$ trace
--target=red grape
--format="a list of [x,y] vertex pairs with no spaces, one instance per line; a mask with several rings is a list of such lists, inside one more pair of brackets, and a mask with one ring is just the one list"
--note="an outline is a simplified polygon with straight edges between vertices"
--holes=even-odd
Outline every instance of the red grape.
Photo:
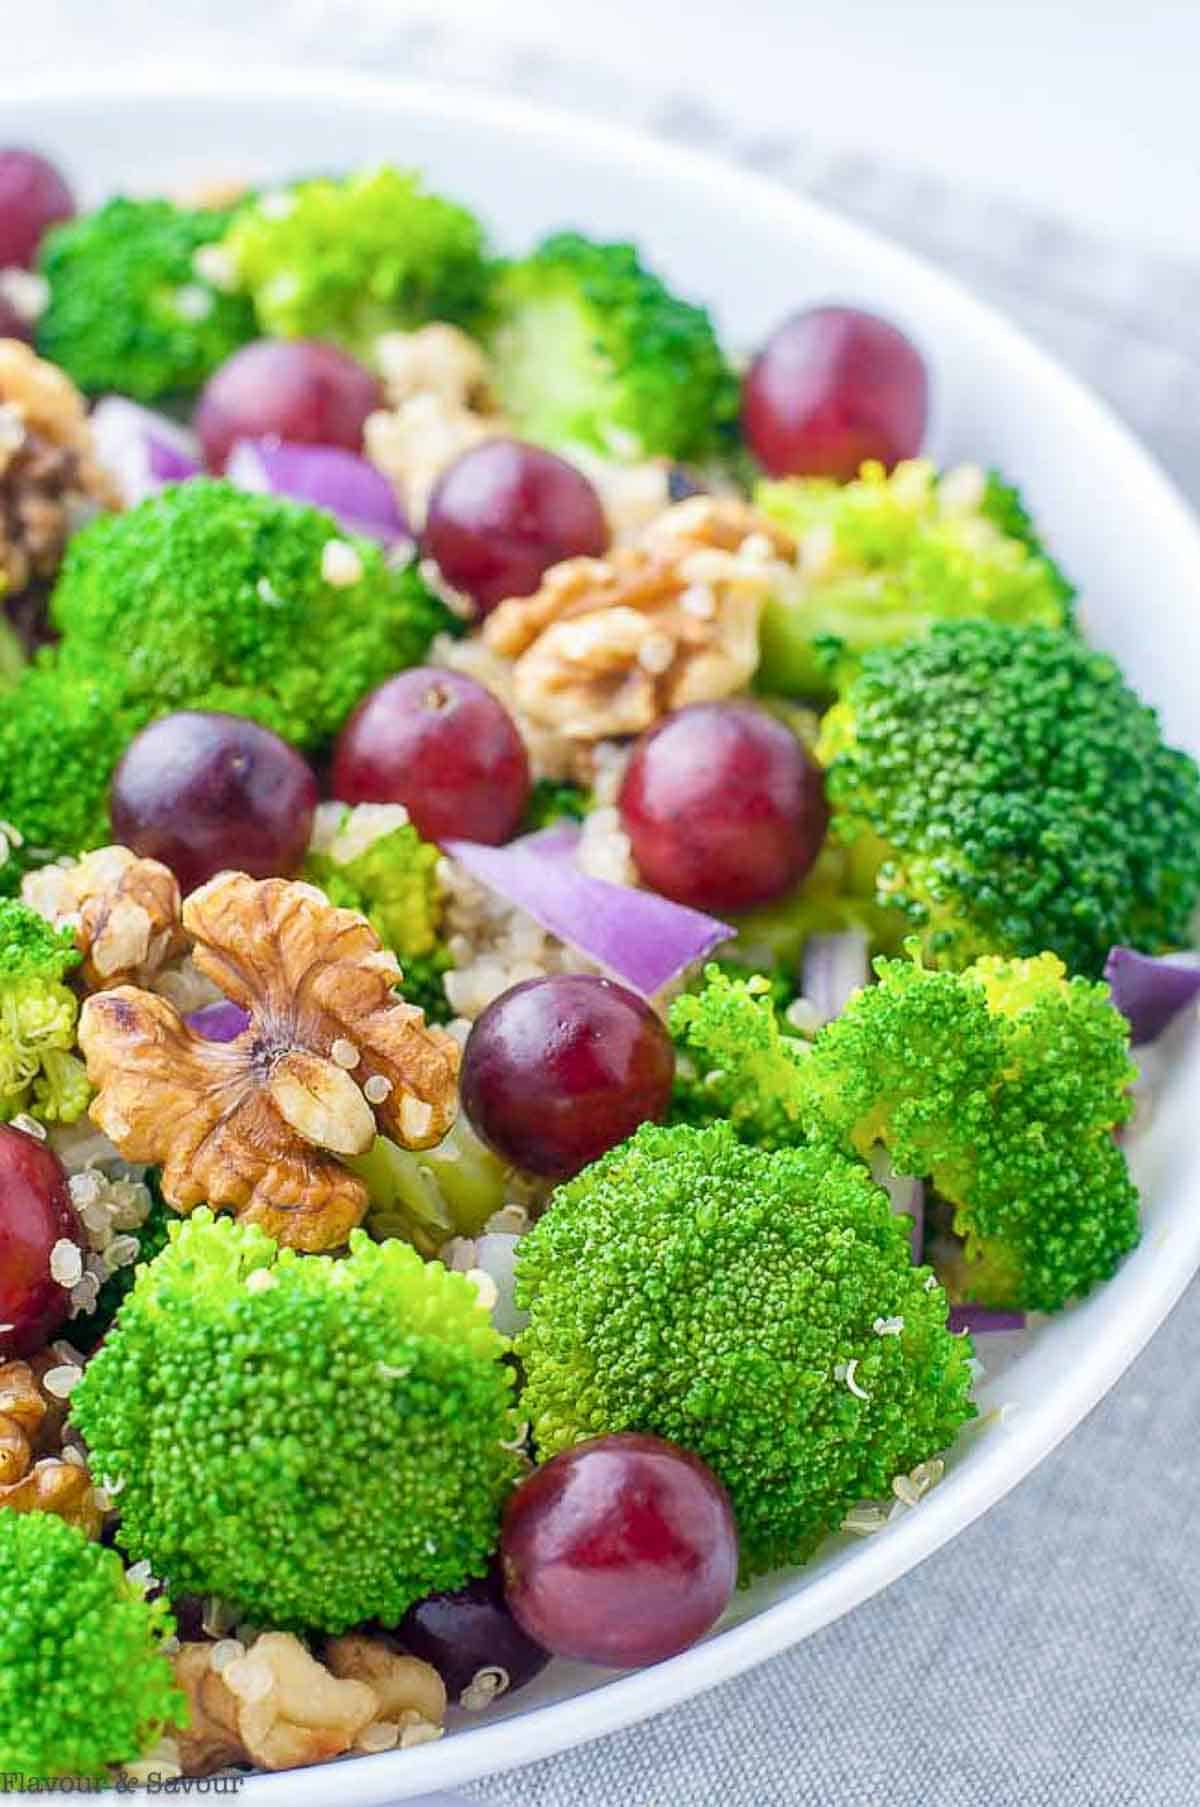
[[307,850],[318,793],[315,776],[299,754],[272,732],[249,720],[218,712],[181,711],[152,723],[131,741],[113,777],[110,812],[116,838],[142,856],[157,859],[172,869],[185,895],[221,870],[237,869],[259,878],[296,872]]
[[497,698],[471,678],[442,668],[416,667],[393,677],[366,696],[341,732],[335,748],[331,779],[333,797],[349,803],[384,802],[404,804],[420,834],[431,840],[459,838],[496,845],[508,840],[519,826],[528,802],[531,785],[527,753],[512,719]]
[[643,1122],[664,1118],[671,1097],[675,1054],[666,1028],[648,1005],[631,991],[597,975],[559,974],[524,982],[507,991],[486,1008],[473,1027],[465,1047],[460,1081],[462,1106],[478,1134],[504,1158],[525,1171],[561,1177],[575,1173],[626,1138]]
[[679,1653],[710,1629],[728,1604],[738,1573],[738,1544],[730,1503],[720,1483],[696,1456],[654,1436],[626,1432],[585,1442],[560,1453],[521,1483],[508,1500],[503,1521],[501,1552],[508,1604],[519,1624],[556,1656],[619,1667],[641,1667]]
[[546,570],[558,561],[577,556],[599,556],[607,549],[609,534],[597,491],[579,470],[550,451],[512,439],[497,437],[468,450],[441,474],[430,498],[423,538],[423,551],[435,560],[447,582],[471,598],[485,614],[507,597],[526,595],[537,589]]
[[406,1652],[430,1664],[441,1676],[452,1702],[477,1708],[528,1683],[546,1666],[550,1654],[519,1627],[507,1607],[498,1561],[492,1564],[486,1577],[471,1581],[456,1591],[433,1594],[411,1607],[393,1635]]
[[744,434],[752,452],[773,476],[824,476],[847,482],[857,476],[864,460],[878,460],[888,468],[920,451],[927,418],[928,383],[923,359],[908,339],[885,319],[852,308],[824,307],[793,315],[772,334],[754,360],[744,380],[742,414]]
[[640,873],[648,885],[671,899],[707,911],[747,909],[780,896],[798,882],[817,857],[829,821],[822,776],[791,730],[751,703],[695,704],[670,716],[636,742],[619,794],[620,817]]
[[0,1125],[0,1361],[37,1352],[57,1333],[69,1315],[69,1291],[51,1276],[50,1263],[55,1245],[64,1240],[84,1248],[80,1222],[70,1200],[66,1174],[56,1155],[43,1143],[9,1125]]
[[193,422],[210,469],[220,472],[236,440],[276,437],[286,442],[334,446],[356,452],[361,451],[365,419],[384,404],[382,389],[373,374],[345,352],[322,341],[262,339],[240,348],[213,374],[198,400]]
[[0,150],[0,267],[30,267],[34,264],[41,239],[53,223],[72,218],[76,210],[73,196],[60,173],[49,161],[33,151],[13,148]]

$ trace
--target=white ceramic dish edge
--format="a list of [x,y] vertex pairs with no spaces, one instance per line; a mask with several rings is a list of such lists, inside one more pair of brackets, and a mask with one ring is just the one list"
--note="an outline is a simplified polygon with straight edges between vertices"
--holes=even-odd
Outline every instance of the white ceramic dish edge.
[[[1055,420],[1062,442],[1089,449],[1076,480],[1095,485],[1096,506],[1065,525],[1064,563],[1080,571],[1116,561],[1112,584],[1127,596],[1139,563],[1123,553],[1106,501],[1120,488],[1124,522],[1137,522],[1143,580],[1153,578],[1166,620],[1184,645],[1200,587],[1200,530],[1179,496],[1135,441],[1100,404],[999,317],[908,253],[762,178],[635,134],[497,98],[331,73],[148,69],[10,86],[5,93],[5,134],[61,148],[59,122],[108,114],[136,120],[145,146],[154,145],[153,118],[187,110],[292,120],[291,163],[300,162],[310,119],[366,117],[417,133],[462,133],[507,140],[516,152],[606,173],[613,189],[650,185],[686,201],[719,224],[748,216],[783,247],[809,246],[862,272],[865,288],[895,289],[897,318],[924,325],[927,340],[940,320],[974,341],[982,368],[1032,402],[1031,415]],[[1200,1167],[1186,1172],[1200,1060],[1180,1046],[1181,1081],[1164,1107],[1153,1165],[1171,1197],[1146,1241],[1115,1282],[1063,1325],[1065,1351],[1077,1348],[1085,1358],[1058,1368],[1054,1384],[1041,1394],[1035,1361],[1028,1400],[1004,1426],[991,1430],[920,1509],[828,1566],[817,1566],[793,1583],[796,1591],[672,1661],[564,1700],[457,1732],[441,1744],[356,1761],[336,1771],[337,1796],[368,1807],[531,1762],[654,1714],[796,1643],[887,1585],[977,1518],[1034,1467],[1108,1390],[1165,1316],[1200,1263]],[[243,1799],[321,1807],[331,1793],[332,1773],[315,1770],[251,1779]],[[1122,657],[1153,696],[1154,658],[1134,645]],[[1187,739],[1183,691],[1165,701],[1167,726],[1177,739]],[[1032,464],[1047,471],[1047,482],[1032,487],[1039,504],[1053,484],[1052,458],[1031,444]],[[353,151],[334,156],[323,145],[317,160],[353,161]],[[1050,506],[1051,542],[1064,545]],[[592,211],[584,196],[577,213],[588,224]]]

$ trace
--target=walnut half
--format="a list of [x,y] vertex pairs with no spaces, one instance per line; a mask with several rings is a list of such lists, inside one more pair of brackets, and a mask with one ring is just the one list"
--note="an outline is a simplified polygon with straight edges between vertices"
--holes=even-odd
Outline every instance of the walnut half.
[[53,1445],[60,1420],[42,1386],[36,1368],[23,1360],[0,1364],[0,1510],[51,1512],[80,1529],[90,1538],[98,1537],[103,1516],[88,1470],[83,1463],[66,1459]]
[[320,891],[303,883],[224,872],[186,898],[181,916],[198,970],[249,1015],[249,1027],[231,1043],[213,1043],[195,1034],[167,998],[127,985],[97,993],[85,1002],[78,1033],[95,1088],[91,1116],[127,1159],[161,1166],[163,1195],[181,1212],[205,1202],[261,1224],[278,1242],[312,1252],[338,1247],[366,1212],[367,1190],[341,1158],[367,1152],[378,1132],[412,1149],[440,1142],[455,1118],[459,1050],[449,1034],[425,1025],[423,1013],[395,995],[400,969],[361,915],[334,907]]

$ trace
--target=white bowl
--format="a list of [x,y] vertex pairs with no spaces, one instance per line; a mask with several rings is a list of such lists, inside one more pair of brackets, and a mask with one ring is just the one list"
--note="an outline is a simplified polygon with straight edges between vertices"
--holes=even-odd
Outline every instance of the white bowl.
[[[767,181],[651,140],[495,99],[336,75],[184,74],[174,70],[26,88],[4,95],[4,137],[37,144],[62,161],[89,201],[114,190],[159,191],[218,172],[269,178],[387,158],[423,167],[434,184],[478,207],[503,245],[517,247],[561,224],[635,239],[682,292],[713,304],[728,343],[749,346],[794,306],[832,297],[877,308],[905,327],[924,349],[937,382],[933,454],[996,464],[1022,485],[1056,554],[1081,585],[1092,637],[1119,655],[1135,684],[1161,709],[1170,736],[1200,752],[1195,675],[1200,593],[1200,530],[1153,462],[1103,407],[1002,320],[911,255]],[[533,1761],[662,1710],[806,1637],[907,1571],[990,1507],[1052,1450],[1117,1379],[1165,1316],[1200,1263],[1199,1037],[1175,1031],[1173,1071],[1134,1159],[1145,1196],[1145,1239],[1114,1280],[1085,1304],[1038,1329],[1014,1358],[980,1385],[981,1421],[959,1440],[942,1483],[921,1505],[866,1542],[834,1542],[803,1571],[769,1578],[738,1598],[722,1629],[680,1657],[624,1679],[571,1665],[553,1665],[538,1683],[432,1746],[356,1760],[331,1775],[318,1769],[249,1780],[245,1801],[323,1807],[330,1795],[367,1807]]]

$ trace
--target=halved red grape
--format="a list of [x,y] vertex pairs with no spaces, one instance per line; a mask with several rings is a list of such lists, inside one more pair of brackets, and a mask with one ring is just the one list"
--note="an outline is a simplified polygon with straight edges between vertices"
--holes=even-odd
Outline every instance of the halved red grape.
[[468,450],[441,474],[431,496],[423,535],[423,551],[435,560],[447,582],[470,597],[485,614],[507,597],[526,595],[537,589],[546,570],[558,561],[577,556],[600,556],[608,546],[608,527],[599,497],[589,480],[569,462],[546,450],[514,439],[496,437]]
[[221,870],[236,869],[258,878],[295,873],[301,863],[309,842],[318,795],[316,778],[301,756],[274,733],[249,720],[218,712],[180,711],[152,723],[131,741],[113,777],[110,814],[116,839],[140,854],[170,866],[186,895]]
[[653,889],[674,900],[709,912],[746,909],[779,897],[801,879],[819,853],[829,821],[822,774],[789,728],[763,710],[746,703],[696,704],[671,715],[637,741],[618,795],[620,814],[640,874]]
[[412,1606],[393,1634],[404,1650],[433,1666],[441,1676],[451,1702],[477,1711],[502,1695],[512,1693],[533,1679],[548,1663],[550,1654],[516,1623],[507,1605],[498,1561],[492,1563],[485,1578],[473,1580],[458,1590],[434,1594]]
[[7,1124],[0,1126],[0,1361],[37,1352],[57,1333],[69,1316],[69,1291],[50,1272],[55,1246],[64,1241],[84,1249],[81,1223],[69,1197],[66,1173],[54,1152],[39,1140]]
[[657,1437],[623,1432],[585,1442],[560,1453],[523,1481],[509,1498],[503,1520],[501,1551],[507,1601],[519,1625],[557,1656],[618,1667],[643,1667],[681,1652],[710,1629],[727,1606],[737,1578],[739,1544],[725,1489],[699,1458]]
[[276,437],[287,442],[335,446],[356,452],[361,451],[365,419],[383,404],[383,392],[376,377],[350,355],[323,341],[262,339],[240,348],[213,374],[198,400],[193,422],[210,469],[220,472],[236,440]]
[[462,1106],[479,1136],[508,1161],[526,1171],[561,1177],[575,1173],[626,1138],[643,1122],[662,1120],[669,1105],[674,1073],[674,1047],[662,1022],[640,997],[614,982],[594,975],[560,974],[523,982],[502,994],[478,1017],[465,1046],[460,1081]]
[[349,803],[388,802],[405,805],[419,833],[429,840],[463,839],[497,845],[512,837],[525,813],[531,786],[528,758],[517,729],[503,704],[480,684],[462,674],[435,667],[417,667],[394,676],[363,699],[336,742],[331,778],[333,797]]
[[888,321],[858,309],[829,306],[795,314],[774,331],[752,363],[743,384],[742,423],[749,448],[772,476],[823,476],[849,482],[865,460],[878,460],[888,468],[920,451],[927,418],[928,384],[923,359],[908,339]]
[[0,149],[0,268],[33,266],[42,237],[49,227],[57,222],[71,218],[76,211],[74,198],[64,179],[54,165],[34,151],[18,148]]

